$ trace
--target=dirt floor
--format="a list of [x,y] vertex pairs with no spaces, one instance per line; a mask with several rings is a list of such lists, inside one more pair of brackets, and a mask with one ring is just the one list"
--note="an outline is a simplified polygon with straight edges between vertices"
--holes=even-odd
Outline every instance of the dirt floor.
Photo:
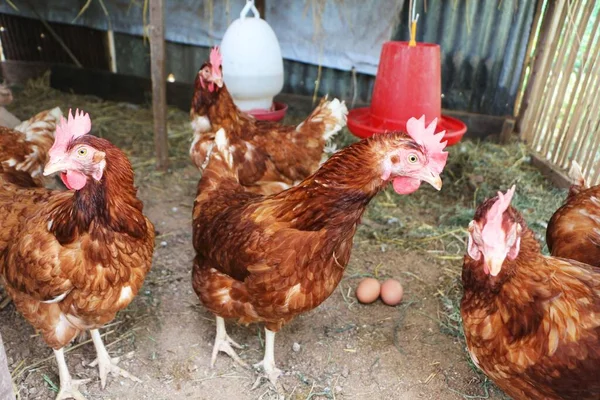
[[[199,174],[186,159],[190,135],[186,112],[170,110],[168,117],[173,169],[163,175],[152,170],[152,121],[149,109],[57,92],[37,84],[16,95],[15,111],[21,118],[53,105],[81,107],[92,113],[93,133],[101,134],[123,148],[132,159],[145,211],[158,230],[154,265],[137,299],[103,330],[111,356],[122,356],[121,366],[143,380],[142,384],[111,377],[105,390],[101,390],[97,370],[86,365],[96,357],[92,343],[72,344],[67,353],[67,362],[75,378],[91,378],[82,391],[90,399],[377,399],[501,399],[506,397],[473,367],[464,348],[458,306],[461,295],[459,281],[466,227],[478,202],[515,182],[520,185],[514,202],[540,236],[551,213],[565,193],[554,190],[528,162],[528,156],[521,145],[502,146],[467,141],[451,148],[442,193],[424,185],[415,195],[399,196],[390,191],[382,192],[370,205],[355,239],[354,251],[344,279],[331,297],[316,309],[295,319],[277,335],[275,355],[278,367],[285,372],[276,389],[264,380],[255,390],[251,389],[259,374],[242,368],[221,353],[213,370],[209,364],[215,330],[214,317],[201,306],[191,287],[192,246],[191,241],[191,209]],[[10,305],[0,312],[0,331],[4,340],[15,386],[21,399],[53,399],[59,381],[53,353]],[[363,276],[392,277],[402,281],[406,297],[398,307],[390,307],[379,302],[366,306],[356,303],[354,289]],[[228,321],[229,336],[246,347],[238,353],[250,364],[262,360],[263,338],[261,325],[244,327]],[[345,131],[337,142],[340,147],[354,139]]]
[[[193,255],[190,218],[197,172],[190,167],[176,172],[190,178],[184,185],[168,179],[146,184],[139,189],[147,214],[159,231],[153,268],[140,295],[128,309],[119,315],[116,324],[103,330],[110,332],[105,339],[113,356],[125,356],[121,365],[144,381],[136,384],[125,379],[110,378],[106,389],[101,391],[96,369],[84,365],[95,358],[93,345],[88,343],[67,353],[68,366],[77,378],[92,378],[84,393],[91,399],[268,399],[275,398],[308,399],[343,398],[368,399],[463,399],[462,394],[486,396],[481,376],[471,368],[460,341],[441,332],[437,320],[439,302],[435,291],[444,275],[419,255],[386,248],[359,235],[346,276],[335,293],[317,309],[298,318],[283,329],[276,339],[276,361],[285,373],[277,390],[265,381],[256,390],[249,390],[259,374],[239,367],[225,355],[219,355],[215,369],[209,367],[215,325],[213,316],[203,309],[191,287],[190,276]],[[10,367],[22,371],[16,380],[21,399],[54,399],[52,386],[58,384],[57,368],[51,351],[10,305],[0,313],[1,332],[6,344]],[[380,302],[370,305],[357,304],[353,291],[361,276],[370,273],[398,278],[405,287],[405,301],[397,307],[389,307]],[[243,327],[230,322],[228,328],[230,336],[246,346],[239,355],[251,364],[262,359],[262,332],[258,325]],[[21,368],[50,356],[50,361],[33,368]]]

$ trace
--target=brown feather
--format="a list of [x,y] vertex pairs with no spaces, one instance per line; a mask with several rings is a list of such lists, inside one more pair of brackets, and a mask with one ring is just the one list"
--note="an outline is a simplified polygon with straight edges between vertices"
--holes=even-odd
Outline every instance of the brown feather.
[[197,255],[194,262],[193,277],[194,288],[204,305],[215,314],[227,318],[236,318],[243,323],[263,321],[270,330],[277,331],[287,322],[299,314],[315,308],[331,295],[340,281],[351,254],[353,237],[367,204],[387,183],[381,179],[378,167],[383,149],[399,147],[419,148],[414,142],[403,134],[387,134],[357,143],[335,154],[320,169],[297,186],[275,195],[263,196],[248,192],[239,183],[236,169],[231,167],[221,153],[213,154],[200,182],[193,212],[193,241]]
[[546,233],[546,238],[550,251],[553,256],[572,259],[588,264],[600,267],[600,185],[586,189],[574,184],[565,203],[553,215],[549,221]]
[[[469,255],[465,256],[462,276],[464,291],[461,308],[465,336],[472,359],[502,390],[515,399],[551,400],[566,399],[600,399],[600,382],[597,378],[597,372],[600,367],[600,269],[574,261],[543,256],[532,231],[528,229],[521,215],[512,206],[504,213],[504,221],[514,221],[522,226],[521,246],[518,256],[513,260],[505,260],[500,273],[495,277],[487,275],[484,271],[482,260],[473,260]],[[485,213],[495,199],[491,199],[477,209],[475,221],[483,221]]]
[[118,311],[126,307],[138,292],[151,265],[154,242],[154,228],[142,213],[142,204],[136,196],[131,166],[123,153],[106,140],[87,135],[76,140],[74,144],[85,143],[106,153],[106,166],[103,177],[98,183],[91,178],[82,190],[59,192],[38,188],[22,188],[6,185],[0,189],[0,219],[3,229],[0,233],[0,272],[6,284],[7,291],[14,301],[18,311],[37,329],[41,331],[45,341],[55,349],[65,346],[82,330],[100,327],[113,319]]
[[190,114],[192,121],[201,117],[206,117],[209,124],[206,130],[196,129],[190,153],[193,163],[200,168],[205,162],[209,147],[213,143],[216,132],[223,127],[229,136],[236,164],[240,165],[239,174],[240,183],[250,191],[265,195],[277,193],[312,174],[319,166],[325,144],[324,134],[327,126],[335,123],[336,119],[326,106],[325,97],[300,126],[290,126],[268,121],[259,121],[238,109],[225,85],[211,93],[200,84],[200,76],[197,76]]

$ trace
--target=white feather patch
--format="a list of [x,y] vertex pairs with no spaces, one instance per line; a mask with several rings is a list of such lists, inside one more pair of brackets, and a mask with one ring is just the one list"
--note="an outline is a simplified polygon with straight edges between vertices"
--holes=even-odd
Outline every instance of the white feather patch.
[[205,116],[196,116],[191,122],[192,129],[197,133],[203,133],[208,132],[211,128],[211,124],[209,118]]

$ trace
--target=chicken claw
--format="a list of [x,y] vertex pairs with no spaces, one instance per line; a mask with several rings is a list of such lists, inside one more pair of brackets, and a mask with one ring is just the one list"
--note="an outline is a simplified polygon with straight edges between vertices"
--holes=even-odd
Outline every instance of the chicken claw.
[[114,376],[121,376],[129,379],[135,382],[142,382],[141,380],[133,375],[117,366],[120,359],[119,357],[113,358],[110,357],[102,341],[99,331],[96,329],[90,331],[97,353],[97,359],[88,365],[94,367],[98,364],[102,390],[106,385],[108,374],[110,373]]
[[[265,377],[275,386],[278,378],[283,372],[275,366],[274,352],[274,348],[275,332],[269,330],[265,328],[265,350],[264,357],[262,361],[253,365],[254,368],[258,369],[262,368],[264,371]],[[260,381],[261,377],[259,377],[253,386],[253,388],[257,387]]]
[[71,399],[80,400],[86,400],[86,398],[82,395],[78,389],[79,386],[90,381],[90,379],[76,380],[72,379],[65,361],[63,348],[58,350],[54,350],[59,370],[60,388],[59,392],[55,400]]
[[277,381],[278,377],[282,375],[282,371],[275,366],[274,361],[271,363],[265,363],[264,360],[260,362],[252,365],[256,369],[263,369],[264,375],[259,376],[253,385],[252,390],[256,388],[260,382],[261,378],[266,378],[270,381],[273,386],[275,386]]
[[217,330],[211,359],[211,368],[215,368],[214,367],[218,353],[221,351],[229,355],[233,360],[244,368],[248,368],[248,364],[247,364],[240,358],[232,347],[232,346],[238,349],[243,349],[243,347],[234,341],[227,335],[225,327],[224,318],[217,316],[216,319]]
[[90,379],[85,379],[81,380],[71,380],[63,384],[62,381],[59,392],[55,399],[56,400],[70,399],[81,400],[87,400],[85,396],[84,397],[78,389],[80,385],[90,382]]

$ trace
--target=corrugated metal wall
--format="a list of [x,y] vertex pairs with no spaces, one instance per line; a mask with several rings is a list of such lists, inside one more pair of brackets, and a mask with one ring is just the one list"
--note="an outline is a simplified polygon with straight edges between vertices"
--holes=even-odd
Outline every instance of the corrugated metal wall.
[[[442,104],[444,108],[475,112],[493,115],[504,115],[511,114],[518,90],[522,68],[537,2],[536,0],[500,0],[496,1],[458,0],[445,0],[429,1],[417,1],[416,11],[420,14],[417,40],[440,44],[442,52],[442,89],[444,96]],[[406,2],[394,40],[408,40],[408,2]]]
[[[52,36],[49,30],[39,20],[0,13],[0,37],[2,41],[4,54],[7,60],[75,64],[67,53]],[[54,32],[59,36],[81,64],[85,67],[105,70],[109,70],[108,51],[106,45],[106,33],[102,31],[78,26],[56,23],[49,23]]]
[[[537,0],[511,0],[485,1],[465,0],[418,0],[416,11],[420,14],[417,41],[440,43],[442,52],[442,72],[443,108],[493,115],[507,115],[512,113],[535,9]],[[313,95],[318,82],[317,96],[328,94],[343,98],[350,104],[369,102],[374,82],[373,76],[326,68],[308,64],[286,60],[284,92],[308,95]],[[115,34],[115,43],[118,72],[149,77],[150,61],[148,42],[139,37],[126,34]],[[167,69],[178,81],[192,82],[199,67],[207,57],[208,49],[179,43],[167,43]],[[408,40],[407,22],[409,2],[405,0],[394,40]]]

